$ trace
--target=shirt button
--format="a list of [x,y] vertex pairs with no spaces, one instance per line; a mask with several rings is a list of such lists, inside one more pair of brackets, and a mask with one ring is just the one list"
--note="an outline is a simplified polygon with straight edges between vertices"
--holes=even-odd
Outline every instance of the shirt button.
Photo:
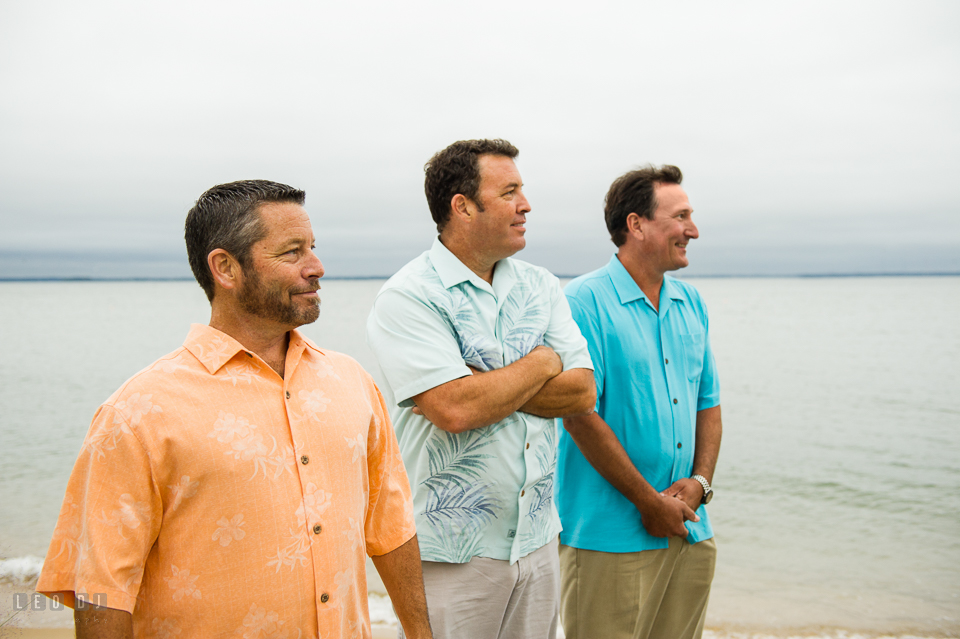
[[530,444],[528,442],[526,445],[526,449],[529,449],[530,448]]
[[675,397],[673,400],[674,405],[675,404],[679,403],[678,402],[678,401]]
[[329,596],[327,593],[323,593],[320,598],[321,603],[327,603],[329,600]]
[[301,464],[306,465],[309,463],[309,457],[306,455],[301,455],[300,460]]
[[665,364],[669,364],[669,359],[665,359]]
[[291,396],[289,391],[286,391],[285,394],[286,398],[289,399],[290,399],[290,395]]
[[247,352],[248,357],[253,357],[253,354],[249,352]]
[[677,447],[678,449],[682,448],[682,443],[679,443],[678,441]]
[[317,524],[313,526],[313,530],[314,534],[320,534],[322,530],[322,529],[321,525]]
[[520,495],[522,498],[525,494],[525,490],[522,490]]

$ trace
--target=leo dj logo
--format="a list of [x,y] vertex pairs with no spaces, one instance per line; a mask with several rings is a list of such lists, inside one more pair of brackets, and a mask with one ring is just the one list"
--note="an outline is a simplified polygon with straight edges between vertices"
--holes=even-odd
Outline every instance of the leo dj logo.
[[[13,607],[17,612],[26,610],[39,611],[49,610],[54,611],[62,611],[66,609],[61,595],[55,595],[51,599],[37,592],[18,592],[13,594]],[[75,610],[84,610],[92,606],[101,607],[107,607],[107,594],[94,592],[92,596],[82,592],[76,592]]]

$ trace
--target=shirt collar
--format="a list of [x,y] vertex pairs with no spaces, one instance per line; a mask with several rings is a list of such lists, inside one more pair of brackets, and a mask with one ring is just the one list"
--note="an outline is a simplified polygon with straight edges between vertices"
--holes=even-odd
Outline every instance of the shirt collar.
[[309,349],[321,355],[325,356],[327,355],[311,341],[294,328],[289,334],[290,336],[286,357],[286,368],[284,377],[290,379],[297,369],[305,351]]
[[[215,374],[225,364],[242,351],[248,358],[256,358],[255,354],[242,346],[239,342],[230,336],[208,325],[192,324],[183,347],[196,357],[204,366],[210,374]],[[324,356],[326,354],[307,338],[295,329],[290,331],[290,341],[288,347],[288,357],[291,352],[295,353],[297,360],[304,349],[309,348]]]
[[[649,300],[623,265],[615,252],[611,259],[607,268],[622,305],[641,299],[646,300],[649,304]],[[664,275],[661,293],[661,299],[668,299],[678,301],[685,299],[671,276]]]
[[471,270],[436,237],[429,253],[430,260],[445,289],[449,289],[463,282],[468,281],[479,289],[493,293],[499,300],[512,288],[516,278],[512,261],[508,258],[500,260],[495,266],[492,286],[477,275]]

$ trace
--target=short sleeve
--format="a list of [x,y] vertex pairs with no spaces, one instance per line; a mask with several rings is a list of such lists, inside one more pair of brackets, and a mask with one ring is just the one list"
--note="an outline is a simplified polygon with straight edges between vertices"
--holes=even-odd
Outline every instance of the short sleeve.
[[77,593],[85,593],[95,604],[130,612],[134,609],[146,559],[159,532],[162,515],[162,504],[158,488],[153,480],[148,454],[119,412],[109,405],[104,405],[97,411],[69,480],[65,497],[36,590],[49,596],[55,593],[65,593],[64,602],[73,607]]
[[566,297],[573,320],[579,328],[586,343],[592,364],[597,391],[597,400],[596,409],[599,410],[604,387],[604,362],[602,346],[602,336],[595,307],[590,307],[584,304],[578,297],[568,294]]
[[702,372],[700,377],[697,404],[697,411],[703,410],[717,406],[720,402],[720,393],[718,375],[715,360],[712,351],[708,326],[705,320],[705,338],[704,359]]
[[576,368],[594,369],[587,343],[572,315],[570,306],[560,287],[558,278],[551,275],[549,282],[552,303],[550,320],[544,336],[544,343],[559,355],[563,364],[564,371]]
[[367,554],[373,556],[383,555],[397,548],[414,536],[416,532],[412,499],[408,478],[403,464],[394,430],[391,425],[383,397],[371,381],[372,390],[376,395],[375,401],[371,402],[373,409],[372,421],[368,437],[367,453],[369,478],[369,499],[364,529]]
[[426,302],[417,298],[409,292],[396,289],[382,291],[375,302],[367,323],[367,342],[375,355],[398,404],[402,406],[412,397],[437,386],[471,374],[462,357],[459,345],[452,330],[440,313]]

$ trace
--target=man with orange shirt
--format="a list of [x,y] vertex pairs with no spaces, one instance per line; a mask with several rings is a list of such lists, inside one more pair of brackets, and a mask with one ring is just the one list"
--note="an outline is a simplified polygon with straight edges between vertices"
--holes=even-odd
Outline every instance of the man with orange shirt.
[[186,219],[189,264],[213,306],[209,326],[193,325],[183,346],[127,381],[97,412],[74,468],[37,590],[75,607],[77,637],[324,637],[370,637],[364,555],[371,554],[408,637],[430,637],[409,485],[382,397],[370,377],[349,357],[317,347],[294,329],[319,317],[318,279],[325,273],[318,257],[302,191],[268,181],[246,181],[216,186],[202,195]]

